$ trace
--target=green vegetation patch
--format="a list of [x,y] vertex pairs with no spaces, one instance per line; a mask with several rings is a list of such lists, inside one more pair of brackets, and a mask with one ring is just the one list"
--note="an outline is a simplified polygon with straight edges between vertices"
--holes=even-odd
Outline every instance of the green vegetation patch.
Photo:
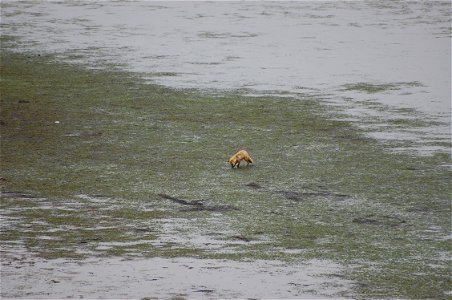
[[[1,163],[2,190],[27,194],[38,198],[17,197],[2,201],[2,215],[6,221],[1,233],[2,241],[9,243],[22,242],[31,252],[50,258],[98,255],[118,255],[246,259],[281,259],[298,262],[312,258],[333,260],[344,266],[345,277],[356,281],[356,288],[349,296],[360,298],[443,298],[450,287],[450,263],[444,260],[444,253],[449,253],[451,175],[449,154],[442,153],[428,157],[389,153],[377,142],[364,136],[350,122],[338,119],[336,109],[311,98],[246,97],[237,92],[214,96],[194,91],[174,90],[146,83],[132,74],[111,69],[105,71],[91,70],[56,62],[54,57],[16,54],[3,50],[1,64]],[[248,167],[231,169],[226,160],[239,148],[246,148],[256,162]],[[354,84],[345,88],[373,93],[396,88],[391,85]],[[411,126],[410,121],[394,120],[395,125]]]
[[354,91],[363,92],[371,94],[388,91],[389,90],[399,90],[405,87],[419,87],[423,85],[420,82],[415,81],[411,82],[404,82],[392,83],[378,84],[366,83],[364,82],[347,84],[343,85],[343,89],[349,91]]

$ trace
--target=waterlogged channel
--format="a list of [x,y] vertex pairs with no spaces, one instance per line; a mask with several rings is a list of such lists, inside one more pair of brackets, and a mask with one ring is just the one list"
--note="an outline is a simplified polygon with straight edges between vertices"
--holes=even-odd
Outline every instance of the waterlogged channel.
[[[450,298],[450,210],[451,178],[448,136],[435,129],[448,125],[441,118],[448,115],[441,109],[434,112],[390,101],[399,93],[413,98],[432,94],[433,83],[412,73],[385,80],[342,78],[340,83],[328,77],[317,87],[314,79],[302,87],[303,93],[295,93],[289,80],[282,89],[271,85],[275,76],[266,76],[254,87],[241,87],[223,77],[214,87],[214,70],[219,64],[193,64],[196,75],[171,69],[171,60],[177,66],[183,56],[159,57],[169,34],[147,35],[141,24],[172,19],[140,18],[138,12],[197,20],[214,21],[206,12],[232,20],[229,30],[196,28],[195,43],[235,41],[238,48],[254,39],[264,42],[265,31],[257,33],[241,23],[268,16],[274,25],[296,21],[291,16],[304,12],[308,28],[337,28],[329,23],[342,13],[377,12],[398,11],[398,6],[369,7],[362,3],[338,4],[338,13],[331,13],[334,3],[269,3],[254,15],[256,3],[241,3],[239,7],[216,3],[158,4],[153,2],[117,3],[56,3],[2,2],[1,119],[1,297],[13,298],[205,298]],[[424,6],[417,2],[403,7],[398,21],[417,27],[417,21],[403,19],[424,9],[421,21],[436,16],[421,32],[435,32],[435,42],[451,41],[441,28],[447,6],[441,3]],[[226,160],[239,148],[247,148],[256,163],[232,171]],[[414,145],[410,135],[417,137],[433,138],[422,145],[429,148],[426,157],[405,150]],[[119,12],[138,15],[112,31]],[[104,48],[88,48],[91,42],[110,43],[106,33],[118,44]],[[134,52],[133,48],[152,44],[149,40],[160,41],[151,52]],[[247,62],[240,54],[224,62],[225,72],[231,76],[229,62]],[[216,57],[212,44],[196,61]],[[76,43],[68,37],[78,30],[90,31],[93,35],[79,34]],[[128,40],[128,48],[117,47],[121,37]],[[383,144],[378,133],[395,137]],[[389,125],[403,133],[374,128]],[[178,89],[148,83],[150,79]],[[150,27],[156,29],[173,31],[175,27]],[[193,32],[187,24],[178,32]],[[362,107],[370,108],[372,113],[362,115]],[[287,18],[273,19],[285,10]],[[286,71],[274,74],[292,73],[288,63]],[[195,53],[183,46],[179,50]],[[217,4],[224,11],[212,9]],[[129,23],[137,22],[131,31]]]

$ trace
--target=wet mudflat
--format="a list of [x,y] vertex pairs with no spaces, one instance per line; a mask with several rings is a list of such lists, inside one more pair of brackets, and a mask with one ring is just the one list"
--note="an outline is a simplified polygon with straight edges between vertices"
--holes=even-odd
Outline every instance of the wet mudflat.
[[[263,96],[248,97],[238,92],[211,95],[195,91],[175,90],[148,84],[133,74],[117,71],[113,65],[107,70],[89,70],[59,62],[52,55],[19,54],[3,51],[1,65],[1,183],[2,297],[87,297],[93,294],[102,297],[285,297],[422,298],[446,298],[450,293],[450,179],[450,156],[445,152],[423,157],[387,152],[382,144],[364,135],[334,107],[312,98],[297,99]],[[226,162],[229,156],[242,147],[248,150],[256,162],[251,166],[232,170]],[[143,289],[113,292],[107,280],[100,282],[92,279],[118,270],[122,273],[109,276],[113,287],[122,282],[142,283]],[[221,277],[224,284],[216,288],[213,282]],[[202,285],[203,273],[213,281]],[[397,126],[409,128],[413,124],[400,122]]]

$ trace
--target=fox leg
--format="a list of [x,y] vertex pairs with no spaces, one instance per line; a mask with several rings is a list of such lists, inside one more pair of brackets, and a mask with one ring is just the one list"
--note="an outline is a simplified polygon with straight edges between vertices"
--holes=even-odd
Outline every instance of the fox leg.
[[241,167],[240,166],[240,161],[241,163],[240,159],[237,164],[237,168]]

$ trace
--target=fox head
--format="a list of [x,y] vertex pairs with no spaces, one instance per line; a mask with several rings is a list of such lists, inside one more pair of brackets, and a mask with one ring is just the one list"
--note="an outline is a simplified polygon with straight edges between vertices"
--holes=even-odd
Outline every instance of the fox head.
[[235,163],[236,165],[236,161],[235,157],[233,157],[228,160],[228,161],[232,168],[233,166],[234,168]]

